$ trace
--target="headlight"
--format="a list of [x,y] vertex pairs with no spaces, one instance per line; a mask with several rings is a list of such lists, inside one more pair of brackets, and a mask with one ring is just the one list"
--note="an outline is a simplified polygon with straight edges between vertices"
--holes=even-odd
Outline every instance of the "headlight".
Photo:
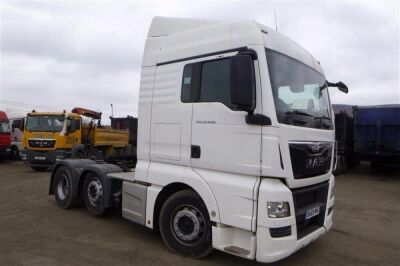
[[331,190],[330,200],[331,199],[334,197],[334,185]]
[[267,202],[268,217],[271,218],[282,218],[290,216],[290,210],[289,203],[287,202]]

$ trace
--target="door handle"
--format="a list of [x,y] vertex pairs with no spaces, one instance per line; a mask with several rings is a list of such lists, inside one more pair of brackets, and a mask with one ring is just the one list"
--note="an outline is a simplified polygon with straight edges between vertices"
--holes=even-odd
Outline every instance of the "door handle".
[[191,145],[191,158],[200,158],[201,154],[201,150],[200,146],[196,145]]

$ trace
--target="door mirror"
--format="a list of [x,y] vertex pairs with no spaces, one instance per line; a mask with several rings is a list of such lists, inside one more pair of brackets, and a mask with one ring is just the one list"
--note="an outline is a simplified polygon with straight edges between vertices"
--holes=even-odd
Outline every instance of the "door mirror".
[[245,111],[252,113],[255,107],[255,79],[254,62],[251,56],[252,55],[245,54],[241,55],[237,55],[231,58],[230,73],[230,82],[231,102],[237,109]]
[[80,129],[80,120],[78,119],[71,119],[69,125],[67,127],[67,132],[70,133],[74,132]]
[[337,87],[341,92],[342,90],[342,92],[347,94],[348,92],[348,88],[344,83],[340,81],[336,83],[332,83],[328,81],[327,82],[327,86],[330,87]]
[[347,94],[348,92],[348,87],[342,82],[340,81],[336,84],[338,85],[338,89],[343,92]]

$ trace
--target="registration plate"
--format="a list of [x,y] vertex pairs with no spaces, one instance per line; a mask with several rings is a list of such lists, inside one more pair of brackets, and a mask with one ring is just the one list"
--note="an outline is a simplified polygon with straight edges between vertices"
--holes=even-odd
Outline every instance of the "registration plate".
[[319,214],[320,212],[320,207],[317,207],[310,209],[306,211],[305,218],[307,220]]
[[46,160],[46,157],[44,156],[35,156],[34,159],[37,160]]

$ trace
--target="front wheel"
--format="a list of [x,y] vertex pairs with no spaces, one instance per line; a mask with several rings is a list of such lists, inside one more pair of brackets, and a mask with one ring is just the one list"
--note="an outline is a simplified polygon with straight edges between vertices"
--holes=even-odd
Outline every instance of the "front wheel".
[[20,153],[18,147],[13,146],[12,148],[11,146],[11,159],[14,160],[20,160]]
[[204,203],[201,199],[198,194],[190,190],[182,190],[169,197],[162,207],[159,219],[160,232],[165,243],[170,250],[176,253],[186,256],[191,256],[195,258],[201,258],[209,254],[212,250],[212,246],[211,223],[207,209]]

